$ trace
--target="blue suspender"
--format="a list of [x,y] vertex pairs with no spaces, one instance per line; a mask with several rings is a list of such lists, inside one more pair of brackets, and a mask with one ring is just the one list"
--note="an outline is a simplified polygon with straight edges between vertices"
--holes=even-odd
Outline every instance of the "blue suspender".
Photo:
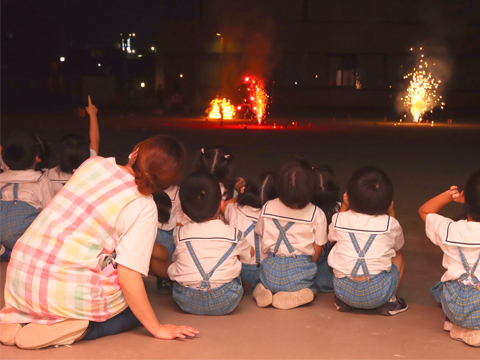
[[295,255],[294,250],[288,239],[286,235],[286,231],[288,231],[294,224],[294,222],[288,222],[285,226],[281,226],[278,220],[274,218],[273,221],[279,231],[279,235],[274,249],[273,255],[275,256],[283,240],[290,254],[292,254],[296,259],[296,253]]
[[203,279],[199,291],[205,288],[211,293],[211,289],[210,280],[212,276],[216,269],[224,263],[224,262],[230,255],[236,247],[237,243],[233,243],[227,252],[222,256],[218,262],[208,274],[204,270],[192,246],[190,241],[187,241],[186,244],[189,252],[195,264]]
[[358,259],[349,277],[352,282],[357,275],[358,271],[361,265],[364,275],[369,283],[371,282],[371,278],[369,273],[365,259],[365,256],[373,242],[376,237],[376,234],[371,234],[364,248],[360,249],[358,242],[354,233],[350,232],[349,231],[349,235],[351,240],[358,255]]
[[[255,258],[257,266],[257,267],[260,266],[261,260],[260,254],[260,250],[259,235],[256,233],[254,233],[255,249]],[[253,221],[251,225],[245,231],[243,235],[246,238],[249,233],[254,230],[255,227],[257,223],[257,221]]]
[[475,275],[475,272],[480,261],[480,254],[473,267],[470,266],[460,247],[458,247],[459,254],[463,265],[466,272],[457,280],[460,281],[467,279],[471,279],[475,282],[474,286],[480,291],[480,283]]
[[[18,200],[18,190],[19,184],[17,183],[13,183],[13,199],[14,203],[16,204]],[[1,193],[5,187],[6,187],[12,184],[12,183],[7,183],[7,184],[3,186],[0,190],[0,200],[2,199],[2,195]]]

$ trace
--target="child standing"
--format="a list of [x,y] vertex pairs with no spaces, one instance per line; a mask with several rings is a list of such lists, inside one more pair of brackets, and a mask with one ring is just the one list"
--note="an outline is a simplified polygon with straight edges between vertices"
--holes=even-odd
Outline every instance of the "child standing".
[[[339,185],[331,168],[325,165],[313,168],[316,181],[316,187],[313,198],[312,203],[322,209],[326,217],[327,222],[327,226],[329,226],[332,220],[333,215],[339,211],[341,207],[339,192]],[[328,241],[322,248],[322,252],[317,263],[317,275],[315,279],[315,285],[320,292],[334,292],[333,283],[334,275],[333,270],[328,264],[328,256],[334,244]]]
[[[449,331],[452,339],[463,341],[467,344],[476,347],[480,346],[480,270],[478,266],[480,261],[480,170],[469,178],[464,191],[459,192],[457,186],[453,186],[448,190],[426,202],[419,210],[419,214],[426,224],[426,233],[428,238],[443,251],[443,265],[446,270],[440,281],[431,290],[434,297],[440,303],[447,318],[444,325],[444,330]],[[467,220],[454,221],[437,213],[451,201],[466,205]]]
[[327,242],[326,219],[323,211],[311,203],[315,187],[313,170],[306,160],[300,159],[289,159],[281,163],[274,174],[274,183],[278,198],[267,202],[262,209],[255,231],[262,239],[262,249],[270,255],[262,262],[260,270],[260,282],[255,289],[253,295],[259,307],[265,307],[271,305],[279,309],[290,309],[312,302],[316,291],[314,281],[317,271],[316,263],[321,253],[321,246]]
[[404,243],[403,233],[399,223],[394,217],[393,204],[393,185],[389,177],[380,169],[373,167],[364,167],[356,171],[348,182],[347,191],[344,195],[344,201],[339,213],[333,215],[329,230],[329,240],[337,243],[332,249],[328,258],[328,263],[333,269],[335,276],[334,282],[335,298],[334,303],[338,311],[345,312],[350,311],[354,308],[367,309],[376,309],[380,315],[394,315],[406,311],[408,307],[405,301],[395,295],[403,273],[403,259],[399,251]]
[[247,241],[255,250],[255,256],[246,261],[242,261],[242,266],[241,277],[245,294],[249,294],[256,287],[259,282],[260,264],[268,255],[261,250],[260,245],[260,236],[254,230],[258,220],[262,206],[268,201],[277,198],[273,183],[273,174],[269,172],[264,172],[254,177],[247,182],[243,193],[240,193],[236,202],[230,203],[226,206],[224,214],[226,220],[229,224],[242,231],[243,236]]
[[193,314],[204,315],[223,315],[232,312],[237,306],[243,294],[243,290],[240,279],[241,265],[240,260],[247,261],[251,256],[251,247],[243,237],[242,233],[232,226],[225,224],[217,218],[221,204],[221,192],[216,179],[212,176],[203,172],[197,172],[190,175],[181,185],[179,194],[183,212],[193,221],[175,229],[174,236],[176,248],[173,257],[173,264],[168,267],[168,276],[175,281],[173,287],[173,300],[185,311]]
[[40,212],[50,201],[54,195],[49,179],[40,171],[34,171],[35,167],[40,161],[36,137],[30,134],[19,132],[11,134],[7,139],[2,150],[2,158],[9,169],[0,174],[0,244],[8,250],[12,249],[16,242],[23,234]]
[[72,176],[74,171],[87,159],[98,155],[100,138],[97,115],[98,110],[96,106],[92,104],[90,96],[88,96],[88,104],[86,110],[90,118],[90,123],[89,132],[90,144],[78,134],[71,134],[67,135],[62,139],[59,156],[59,165],[47,171],[47,175],[51,182],[55,195],[62,189],[65,184]]

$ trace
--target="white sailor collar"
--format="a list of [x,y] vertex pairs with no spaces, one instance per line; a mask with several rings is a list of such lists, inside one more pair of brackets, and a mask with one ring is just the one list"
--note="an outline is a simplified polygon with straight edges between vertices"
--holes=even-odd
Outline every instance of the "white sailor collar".
[[338,213],[334,215],[335,219],[333,219],[334,229],[347,232],[357,232],[373,234],[378,234],[389,233],[392,225],[392,218],[388,215],[369,215],[355,212],[351,210]]
[[243,205],[245,206],[239,205],[237,203],[237,207],[240,212],[248,218],[253,221],[258,221],[261,211],[261,209],[253,208],[254,207]]
[[278,198],[273,200],[268,201],[264,206],[262,210],[262,216],[269,218],[274,218],[282,220],[300,223],[313,223],[316,214],[319,210],[316,206],[310,203],[303,209],[292,209],[284,205]]
[[442,242],[447,245],[476,248],[480,248],[480,223],[478,222],[463,220],[456,222],[453,221],[448,224],[446,228],[446,232],[443,238]]
[[0,174],[0,182],[11,183],[35,183],[40,181],[45,175],[45,173],[31,169],[27,170],[13,170],[9,170],[4,172]]
[[169,199],[173,202],[176,201],[179,191],[179,187],[177,186],[173,186],[173,185],[164,190],[164,192],[171,198]]
[[232,243],[235,243],[239,241],[239,235],[236,228],[232,226],[224,224],[221,220],[216,219],[200,223],[191,222],[178,228],[178,242],[189,241],[224,241]]

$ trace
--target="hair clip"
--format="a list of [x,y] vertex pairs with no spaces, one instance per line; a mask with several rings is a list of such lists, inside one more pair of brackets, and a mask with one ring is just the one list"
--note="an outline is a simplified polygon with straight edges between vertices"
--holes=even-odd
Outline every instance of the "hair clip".
[[202,154],[206,153],[205,152],[204,148],[201,148],[201,149]]
[[224,154],[224,158],[228,159],[230,156],[230,154],[226,154],[225,156]]

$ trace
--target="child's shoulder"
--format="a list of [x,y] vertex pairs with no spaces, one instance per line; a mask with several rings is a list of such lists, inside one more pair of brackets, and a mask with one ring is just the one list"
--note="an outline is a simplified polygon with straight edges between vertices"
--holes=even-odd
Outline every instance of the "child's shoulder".
[[199,223],[193,222],[188,223],[178,228],[177,232],[179,241],[190,240],[213,240],[217,239],[221,240],[223,239],[229,241],[236,241],[236,228],[233,226],[224,223],[223,221],[217,219]]
[[463,220],[456,221],[438,214],[432,213],[427,215],[426,228],[426,233],[429,238],[435,237],[437,240],[442,242],[446,245],[465,247],[480,247],[480,222]]
[[332,218],[332,225],[334,229],[341,231],[357,231],[373,233],[377,233],[377,234],[390,232],[392,228],[400,227],[399,222],[394,218],[386,214],[382,215],[371,215],[360,213],[350,210],[334,214]]
[[12,170],[10,169],[0,174],[0,182],[5,183],[10,183],[8,182],[16,183],[14,182],[23,183],[33,183],[41,181],[42,179],[46,177],[44,173],[40,171],[36,171],[31,169],[27,170]]

